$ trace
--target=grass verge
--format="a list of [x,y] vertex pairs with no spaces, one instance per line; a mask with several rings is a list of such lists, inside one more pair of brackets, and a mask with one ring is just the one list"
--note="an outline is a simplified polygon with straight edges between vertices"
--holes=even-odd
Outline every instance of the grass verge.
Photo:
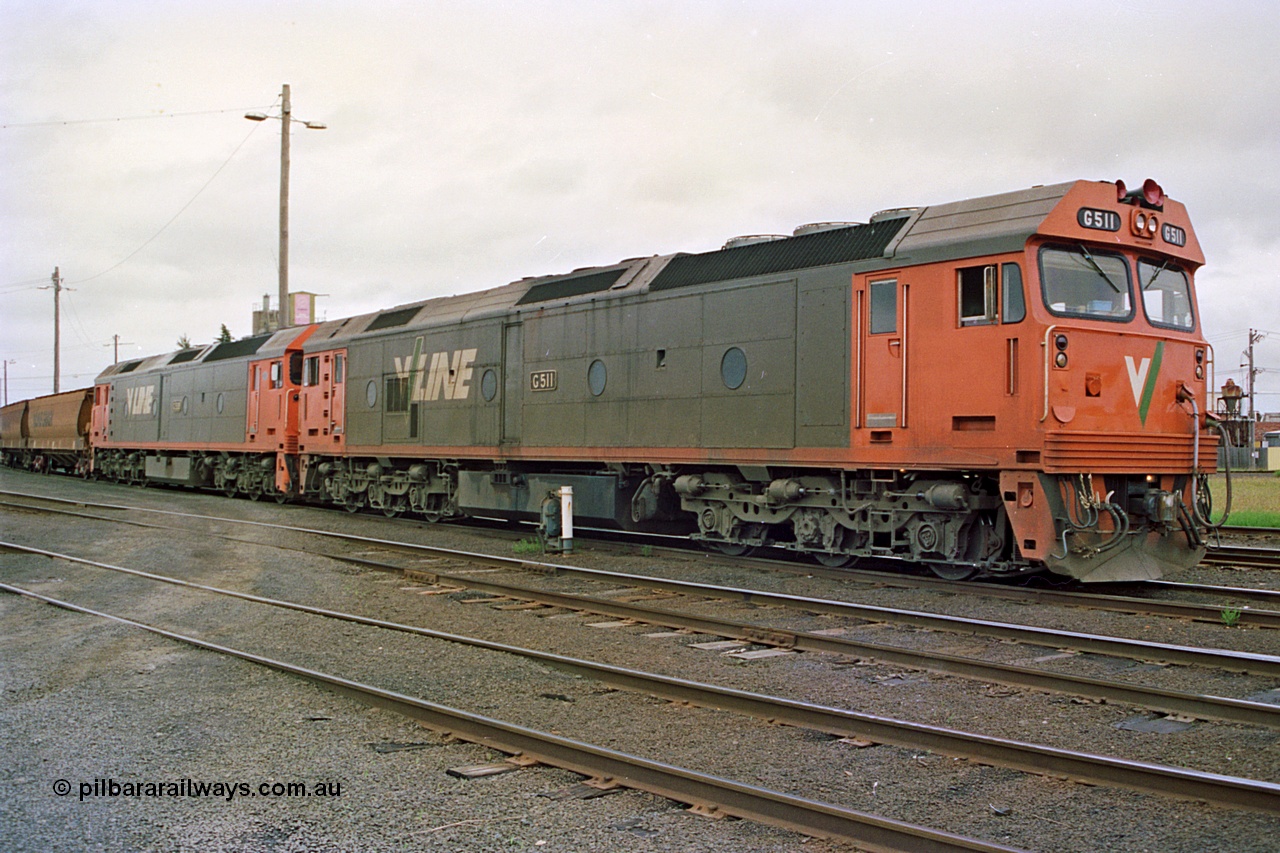
[[[1228,523],[1234,526],[1280,527],[1280,475],[1269,473],[1232,473],[1232,507]],[[1210,478],[1214,509],[1213,520],[1220,520],[1226,500],[1225,478],[1220,474]]]

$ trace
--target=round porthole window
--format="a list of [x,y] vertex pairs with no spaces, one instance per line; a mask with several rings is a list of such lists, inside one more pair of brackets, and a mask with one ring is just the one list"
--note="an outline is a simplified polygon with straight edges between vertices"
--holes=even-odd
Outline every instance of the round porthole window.
[[486,402],[491,402],[495,399],[498,388],[498,382],[496,373],[493,369],[488,369],[483,373],[481,383],[481,391],[483,398]]
[[594,396],[600,396],[605,389],[607,381],[607,370],[605,364],[600,360],[596,360],[591,363],[588,372],[588,383],[590,392]]
[[369,380],[366,387],[366,399],[368,407],[372,408],[376,406],[378,394],[378,389],[376,380]]
[[721,363],[721,374],[724,385],[731,390],[735,390],[741,386],[745,380],[747,369],[747,360],[745,354],[740,348],[731,347],[724,353]]
[[216,398],[216,410],[218,414],[222,414],[224,411],[225,402],[224,398],[224,394],[220,392]]

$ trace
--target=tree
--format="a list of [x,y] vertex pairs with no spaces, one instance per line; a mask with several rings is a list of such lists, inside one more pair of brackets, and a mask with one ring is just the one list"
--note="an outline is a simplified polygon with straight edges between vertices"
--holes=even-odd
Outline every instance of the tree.
[[233,338],[228,328],[224,323],[221,326],[220,332],[216,340],[216,343],[228,343],[232,342]]
[[184,333],[177,341],[177,348],[184,350],[192,348],[192,345],[188,336]]

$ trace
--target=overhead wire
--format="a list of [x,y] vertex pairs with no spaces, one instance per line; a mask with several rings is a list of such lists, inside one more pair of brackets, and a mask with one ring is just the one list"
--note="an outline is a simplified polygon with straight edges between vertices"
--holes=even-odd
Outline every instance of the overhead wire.
[[133,121],[221,114],[257,109],[262,107],[248,107],[246,108],[230,108],[214,110],[180,112],[168,113],[164,112],[141,115],[82,119],[54,120],[14,123],[8,123],[0,125],[0,129],[10,129],[104,123]]
[[158,231],[118,262],[94,275],[68,282],[70,284],[77,284],[92,281],[103,276],[119,267],[138,254],[163,233],[184,213],[220,174],[258,129],[259,125],[255,122],[249,132],[233,150],[223,163],[217,168],[213,174],[195,193]]

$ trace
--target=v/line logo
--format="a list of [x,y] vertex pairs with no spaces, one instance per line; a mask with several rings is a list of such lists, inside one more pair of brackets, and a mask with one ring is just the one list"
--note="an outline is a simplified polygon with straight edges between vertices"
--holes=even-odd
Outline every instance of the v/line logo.
[[131,416],[150,415],[154,413],[155,405],[155,397],[156,385],[147,385],[126,389],[125,414]]
[[423,341],[420,337],[415,341],[414,354],[407,358],[395,357],[395,372],[399,379],[408,381],[411,390],[409,399],[413,402],[428,402],[438,400],[442,397],[446,400],[468,400],[474,363],[478,350],[473,348],[431,353],[428,367],[428,354],[421,352]]
[[1125,360],[1132,391],[1139,412],[1141,424],[1145,425],[1162,361],[1164,342],[1159,340],[1152,356],[1136,362],[1133,356],[1126,355]]

